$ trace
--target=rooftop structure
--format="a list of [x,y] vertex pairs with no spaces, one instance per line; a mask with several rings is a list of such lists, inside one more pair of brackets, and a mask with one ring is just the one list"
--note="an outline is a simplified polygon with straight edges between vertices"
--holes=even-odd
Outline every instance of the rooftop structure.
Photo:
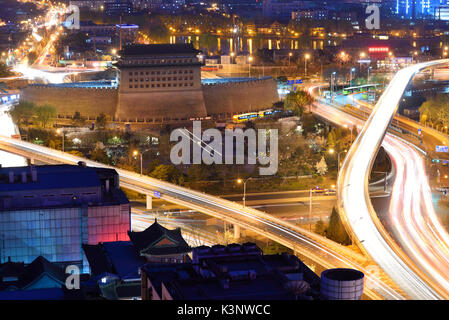
[[0,265],[0,291],[28,290],[48,288],[59,288],[65,284],[66,276],[62,268],[57,265],[50,262],[42,256],[39,256],[28,265],[25,266],[23,262],[16,262],[8,261]]
[[315,274],[296,257],[287,254],[277,255],[263,255],[261,251],[255,244],[246,243],[242,245],[234,244],[226,246],[217,245],[212,247],[201,246],[193,249],[192,263],[186,263],[178,265],[160,265],[148,264],[142,267],[142,299],[153,300],[224,300],[233,300],[256,299],[266,300],[305,299],[313,299],[319,297],[320,278]]
[[148,261],[155,262],[160,262],[169,259],[173,262],[180,262],[185,261],[186,254],[192,250],[181,235],[181,229],[177,228],[173,230],[170,230],[162,226],[155,221],[152,225],[142,232],[128,232],[129,237],[140,256],[144,256]]
[[180,229],[168,230],[155,221],[152,225],[142,232],[128,232],[131,241],[124,241],[106,242],[95,245],[83,245],[83,249],[90,265],[91,275],[98,280],[98,285],[101,291],[102,296],[108,299],[116,299],[140,297],[141,278],[139,270],[144,265],[148,263],[154,264],[165,263],[172,263],[179,264],[190,260],[186,253],[192,251],[182,237]]

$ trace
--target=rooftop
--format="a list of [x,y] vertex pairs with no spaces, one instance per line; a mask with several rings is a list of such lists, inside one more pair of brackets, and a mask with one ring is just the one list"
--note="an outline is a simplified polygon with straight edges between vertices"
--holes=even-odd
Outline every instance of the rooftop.
[[136,232],[128,231],[128,234],[136,249],[141,255],[160,255],[184,253],[190,252],[191,249],[182,236],[180,228],[172,230],[165,228],[155,221],[150,227],[141,232]]
[[[101,182],[98,176],[95,168],[69,165],[44,165],[42,166],[10,167],[0,169],[0,192],[7,191],[38,190],[53,189],[76,188],[101,186]],[[35,170],[37,174],[37,181],[33,182],[31,178],[31,170]],[[14,183],[9,183],[9,177],[11,171],[14,175]],[[27,174],[27,178],[26,183],[22,182],[22,175],[23,171]]]
[[[24,266],[23,263],[18,263],[9,261],[0,265],[0,281],[5,277],[13,277],[17,279],[13,280],[0,282],[0,290],[34,289],[34,287],[44,276],[51,280],[50,282],[46,281],[48,288],[57,287],[65,283],[66,276],[61,268],[57,265],[50,262],[42,256],[38,256],[33,262],[28,265]],[[42,288],[41,283],[37,288]]]
[[113,169],[104,168],[88,167],[81,165],[43,165],[41,166],[31,166],[0,168],[0,210],[3,209],[13,210],[27,208],[42,208],[75,207],[83,205],[95,206],[98,205],[110,205],[127,204],[129,202],[122,190],[119,187],[119,181],[117,172]]
[[143,45],[137,44],[139,45],[133,45],[125,46],[124,49],[119,52],[123,56],[135,56],[158,55],[182,54],[197,55],[200,51],[195,49],[192,44],[159,44]]
[[265,274],[253,279],[248,279],[237,281],[231,281],[227,284],[223,285],[223,283],[217,279],[203,279],[199,281],[195,279],[181,280],[176,280],[166,285],[171,294],[175,294],[174,299],[186,300],[184,299],[195,300],[283,300],[295,299],[293,294],[288,292],[285,288],[282,281],[274,274]]

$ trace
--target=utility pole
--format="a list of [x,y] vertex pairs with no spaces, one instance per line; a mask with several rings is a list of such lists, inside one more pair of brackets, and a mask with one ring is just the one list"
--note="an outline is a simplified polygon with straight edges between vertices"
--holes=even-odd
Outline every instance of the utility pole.
[[120,15],[119,22],[119,49],[122,50],[122,15]]
[[311,232],[312,230],[311,222],[312,212],[312,198],[313,190],[311,189],[308,191],[310,192],[309,201],[309,228]]

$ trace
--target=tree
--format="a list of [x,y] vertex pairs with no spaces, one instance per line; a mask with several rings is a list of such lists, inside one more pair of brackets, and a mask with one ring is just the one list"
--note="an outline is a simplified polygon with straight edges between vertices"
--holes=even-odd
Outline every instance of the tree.
[[325,233],[326,228],[324,223],[321,219],[316,223],[315,228],[315,233],[322,235],[326,234]]
[[8,112],[11,116],[13,120],[17,125],[21,125],[22,123],[27,122],[32,119],[35,113],[35,106],[33,103],[25,101],[21,101],[20,103],[13,107],[14,108]]
[[91,160],[99,162],[106,164],[110,164],[110,159],[105,149],[100,148],[96,148],[92,151],[91,156]]
[[152,23],[150,27],[149,28],[149,35],[150,39],[154,41],[159,43],[163,43],[167,42],[170,35],[168,30],[166,26],[161,23]]
[[97,118],[97,124],[100,129],[105,129],[108,123],[108,118],[106,114],[102,112]]
[[310,105],[312,104],[314,100],[312,96],[306,91],[300,90],[292,92],[291,92],[286,96],[285,101],[285,108],[288,110],[292,110],[295,115],[300,116],[301,116],[303,112],[305,107]]
[[292,251],[292,250],[285,246],[276,242],[271,242],[266,246],[262,248],[262,250],[264,254],[272,254],[291,253]]
[[150,176],[157,179],[171,182],[173,183],[177,183],[180,173],[176,168],[175,166],[171,165],[166,165],[162,164],[158,166],[151,172]]
[[273,108],[276,109],[284,109],[284,101],[277,101],[279,102],[274,102],[272,105]]
[[315,117],[311,114],[304,114],[304,115],[302,118],[302,127],[304,136],[305,136],[309,133],[314,132],[316,128],[316,121]]
[[424,102],[419,109],[420,114],[421,118],[421,122],[429,122],[433,125],[449,126],[449,98],[444,94],[442,95],[440,94]]
[[81,115],[79,111],[75,111],[74,115],[72,119],[72,121],[75,126],[80,126],[84,125],[86,119],[83,117]]
[[209,166],[198,164],[194,164],[189,167],[187,174],[189,181],[193,182],[206,180],[208,176],[208,172]]
[[1,62],[0,63],[0,77],[8,77],[12,75],[13,75],[13,73],[10,68],[5,63]]
[[48,105],[43,105],[35,108],[35,112],[37,117],[37,120],[43,128],[46,128],[51,122],[51,120],[57,117],[57,112],[55,107]]
[[328,170],[328,169],[324,156],[323,156],[319,162],[315,165],[318,174],[320,174],[322,176],[326,174]]
[[341,244],[346,245],[352,244],[350,238],[345,229],[342,223],[339,215],[335,207],[332,210],[331,217],[330,215],[329,225],[325,232],[326,237]]

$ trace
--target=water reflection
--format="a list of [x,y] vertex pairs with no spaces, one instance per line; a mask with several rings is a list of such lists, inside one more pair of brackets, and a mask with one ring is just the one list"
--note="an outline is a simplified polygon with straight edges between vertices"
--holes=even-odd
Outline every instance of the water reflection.
[[259,49],[263,49],[265,48],[270,50],[275,49],[279,50],[282,49],[295,50],[311,48],[314,50],[322,50],[325,45],[337,45],[336,40],[328,40],[325,44],[325,40],[303,39],[270,38],[261,36],[249,37],[229,37],[209,35],[202,35],[198,36],[170,36],[170,43],[193,43],[195,48],[209,51],[211,53],[217,53],[228,54],[232,52],[240,52],[252,54]]

